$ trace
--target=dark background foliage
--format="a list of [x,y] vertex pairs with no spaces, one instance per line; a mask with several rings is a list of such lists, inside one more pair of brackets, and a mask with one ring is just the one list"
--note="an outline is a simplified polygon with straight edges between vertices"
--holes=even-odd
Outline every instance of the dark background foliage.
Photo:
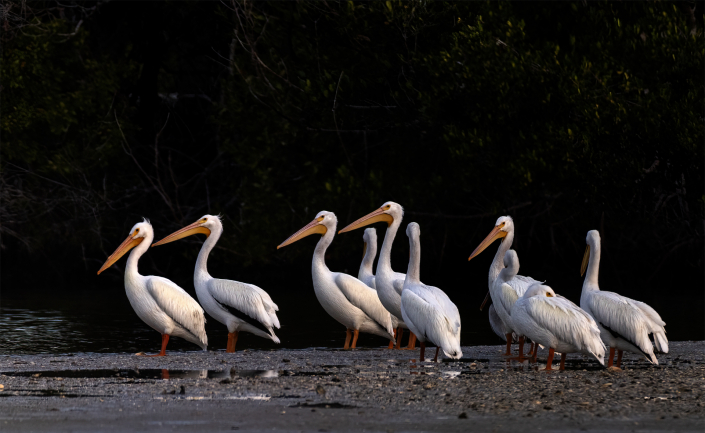
[[[1,216],[2,297],[6,299],[47,291],[71,300],[81,287],[120,299],[122,262],[98,278],[94,273],[137,221],[150,217],[158,239],[207,213],[224,215],[225,233],[209,265],[213,275],[257,283],[281,304],[282,324],[297,318],[283,303],[300,296],[304,309],[321,316],[321,324],[328,324],[310,289],[310,258],[315,240],[308,239],[279,251],[274,247],[323,209],[336,212],[342,227],[391,199],[406,207],[405,221],[419,221],[423,234],[422,280],[443,288],[460,307],[466,329],[490,329],[476,309],[486,293],[486,275],[495,247],[467,264],[467,257],[503,214],[513,216],[517,229],[515,243],[523,273],[545,281],[577,302],[582,281],[577,275],[587,230],[599,229],[604,243],[601,287],[643,300],[662,312],[672,338],[703,338],[703,249],[705,198],[703,183],[703,4],[680,2],[560,2],[556,3],[442,2],[166,2],[7,2],[3,3]],[[191,272],[201,240],[193,238],[151,251],[142,259],[142,273],[165,275],[192,292]],[[337,237],[328,254],[330,268],[356,274],[362,248],[360,231]],[[401,231],[394,248],[393,267],[405,270],[409,244]]]

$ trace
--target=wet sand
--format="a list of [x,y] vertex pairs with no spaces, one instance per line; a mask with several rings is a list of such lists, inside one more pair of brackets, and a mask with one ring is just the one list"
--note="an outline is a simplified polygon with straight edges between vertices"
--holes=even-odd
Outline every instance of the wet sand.
[[[705,427],[705,342],[672,342],[670,354],[659,354],[660,366],[653,366],[633,355],[625,355],[622,371],[607,371],[595,361],[579,355],[569,355],[566,372],[545,372],[539,366],[503,361],[501,346],[463,347],[464,358],[459,361],[411,362],[420,352],[365,348],[351,351],[324,349],[222,352],[175,352],[164,358],[150,358],[124,354],[97,354],[0,356],[0,431],[274,431],[310,432],[357,431],[401,432],[408,431],[505,431],[511,429],[613,431],[702,431]],[[538,358],[545,360],[546,350]]]

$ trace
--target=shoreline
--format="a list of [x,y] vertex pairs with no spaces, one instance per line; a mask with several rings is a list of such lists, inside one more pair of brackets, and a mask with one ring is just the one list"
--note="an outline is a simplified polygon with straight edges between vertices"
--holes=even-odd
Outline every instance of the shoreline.
[[581,355],[569,354],[565,372],[546,372],[539,369],[547,351],[540,351],[538,366],[504,361],[501,346],[463,347],[463,359],[418,363],[418,351],[365,348],[349,351],[319,348],[305,349],[245,350],[230,354],[223,352],[175,352],[163,358],[140,357],[128,354],[0,355],[0,425],[4,431],[103,431],[168,430],[255,431],[274,428],[279,431],[411,431],[434,430],[455,431],[527,428],[566,430],[597,429],[603,431],[652,430],[702,431],[705,420],[705,342],[671,342],[671,353],[659,355],[660,366],[653,366],[632,354],[625,354],[623,371],[612,372]]

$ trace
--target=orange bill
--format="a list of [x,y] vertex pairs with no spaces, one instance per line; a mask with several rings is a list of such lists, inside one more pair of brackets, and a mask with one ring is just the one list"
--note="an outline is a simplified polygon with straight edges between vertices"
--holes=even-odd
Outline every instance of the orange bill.
[[488,292],[482,303],[481,308],[480,306],[480,311],[482,311],[487,303],[489,302],[490,304],[492,303],[489,291]]
[[383,212],[388,209],[380,208],[363,217],[350,224],[338,232],[339,234],[346,232],[369,225],[378,222],[382,221],[387,222],[388,226],[392,224],[394,218],[390,215]]
[[504,237],[508,234],[500,230],[504,227],[505,223],[500,223],[502,224],[497,225],[475,250],[472,253],[468,260],[470,260],[481,253],[483,251],[491,244],[496,240]]
[[323,217],[318,217],[288,238],[284,242],[277,246],[277,250],[278,249],[291,244],[303,238],[312,234],[319,234],[323,235],[327,232],[327,228],[319,223],[325,218]]
[[585,273],[589,263],[590,250],[590,246],[588,245],[587,244],[586,248],[582,262],[581,269],[581,278]]
[[152,247],[158,246],[178,240],[195,234],[205,234],[207,238],[211,233],[211,232],[208,228],[199,226],[202,222],[202,220],[200,220],[179,230],[171,234],[159,241],[153,244]]
[[111,266],[125,254],[130,250],[141,243],[144,238],[132,239],[133,234],[131,233],[127,238],[115,251],[112,255],[110,255],[104,264],[96,274],[99,274]]

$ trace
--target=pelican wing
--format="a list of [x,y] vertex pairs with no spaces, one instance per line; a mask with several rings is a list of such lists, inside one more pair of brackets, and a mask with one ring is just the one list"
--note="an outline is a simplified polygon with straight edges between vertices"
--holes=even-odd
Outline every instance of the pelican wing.
[[598,291],[591,294],[588,298],[589,308],[597,322],[598,322],[609,331],[628,341],[641,350],[649,357],[648,353],[652,352],[652,347],[648,335],[651,331],[649,321],[637,304],[632,300],[613,292],[602,291]]
[[185,329],[195,336],[202,344],[203,349],[207,346],[207,336],[205,330],[205,318],[204,311],[198,303],[187,292],[171,281],[165,278],[153,276],[147,279],[146,286],[148,291],[159,307],[171,318]]
[[406,274],[398,273],[399,272],[394,272],[394,278],[392,282],[393,287],[396,292],[401,296],[406,276]]
[[666,334],[665,327],[666,323],[662,320],[659,314],[651,307],[647,304],[636,300],[632,300],[633,303],[639,307],[642,312],[650,321],[650,331],[653,335],[654,339],[654,344],[657,350],[664,353],[668,353],[668,341],[665,334]]
[[522,296],[530,286],[537,283],[542,284],[543,282],[538,281],[530,277],[519,275],[517,275],[513,278],[507,282],[516,292],[518,297]]
[[456,306],[450,300],[445,293],[436,287],[412,285],[407,287],[402,297],[403,311],[416,329],[432,342],[443,348],[447,355],[453,357],[459,357],[460,348],[459,343],[461,326],[459,313]]
[[393,330],[391,317],[390,313],[386,310],[380,301],[376,291],[372,289],[357,279],[349,275],[342,273],[334,273],[335,282],[337,286],[350,303],[361,310],[390,334],[393,335]]
[[514,287],[512,287],[510,283],[501,283],[500,290],[496,291],[499,298],[498,301],[501,305],[504,310],[511,316],[511,311],[514,305],[519,298],[520,295],[517,292]]
[[279,323],[276,313],[278,306],[272,302],[271,298],[265,291],[258,287],[253,285],[230,280],[218,279],[213,279],[208,282],[208,291],[219,303],[224,304],[239,311],[256,320],[268,328],[274,327],[279,328]]
[[[571,344],[583,350],[587,350],[597,357],[604,356],[604,346],[601,342],[599,329],[596,323],[586,312],[564,297],[555,297],[533,296],[527,300],[526,312],[539,326],[547,330],[560,340]],[[599,341],[599,345],[594,344]],[[600,355],[600,345],[602,350]]]

